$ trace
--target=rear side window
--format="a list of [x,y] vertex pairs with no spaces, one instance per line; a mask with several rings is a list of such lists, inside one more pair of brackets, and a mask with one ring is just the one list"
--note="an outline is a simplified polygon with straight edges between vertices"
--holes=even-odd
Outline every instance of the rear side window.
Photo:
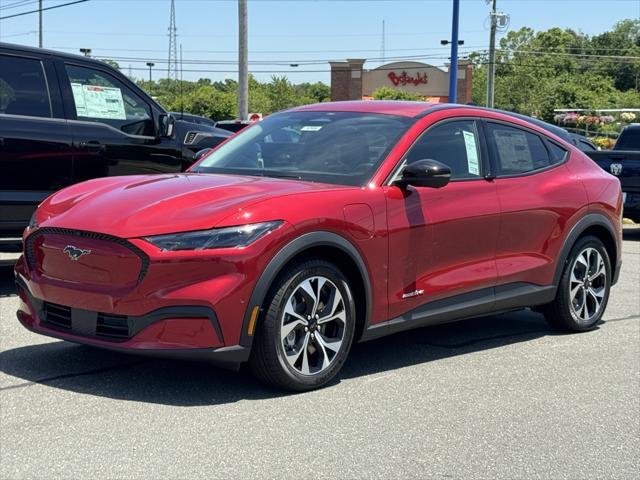
[[[549,141],[547,144],[549,148],[553,162],[553,164],[562,163],[566,158],[568,151],[563,148]],[[587,145],[589,143],[583,142]]]
[[71,88],[77,119],[104,123],[131,135],[154,136],[155,130],[150,106],[140,97],[119,80],[107,73],[89,68],[67,65],[66,68]]
[[0,55],[0,113],[16,115],[43,117],[51,117],[51,108],[48,90],[42,63],[38,60],[4,55]]
[[556,152],[549,152],[540,136],[521,129],[493,123],[487,123],[488,135],[494,151],[499,175],[513,175],[522,174],[545,168],[561,162],[567,153],[558,146]]

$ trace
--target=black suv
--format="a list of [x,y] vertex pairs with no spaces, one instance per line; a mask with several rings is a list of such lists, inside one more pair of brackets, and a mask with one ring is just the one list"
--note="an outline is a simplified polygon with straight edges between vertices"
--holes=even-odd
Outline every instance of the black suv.
[[54,191],[71,184],[96,177],[119,175],[180,172],[192,164],[197,151],[215,146],[231,134],[226,131],[175,119],[146,93],[120,72],[103,62],[85,57],[4,43],[0,43],[0,173],[0,244],[19,243],[19,238],[37,204]]

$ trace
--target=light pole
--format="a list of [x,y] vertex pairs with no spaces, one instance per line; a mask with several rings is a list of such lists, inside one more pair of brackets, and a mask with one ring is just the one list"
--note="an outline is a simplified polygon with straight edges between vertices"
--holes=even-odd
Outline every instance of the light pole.
[[39,20],[39,48],[43,48],[43,10],[42,12],[43,4],[43,0],[39,0],[39,6],[38,10]]
[[79,51],[87,57],[90,57],[92,50],[93,49],[87,48],[80,48]]
[[458,48],[459,42],[458,38],[459,32],[459,0],[453,0],[452,30],[451,45],[451,60],[449,76],[449,103],[457,103],[457,87],[458,53]]
[[239,55],[238,62],[239,66],[238,87],[238,115],[241,120],[248,120],[248,45],[247,22],[247,0],[238,0],[239,40]]
[[152,80],[152,67],[156,66],[155,65],[155,63],[151,62],[147,62],[146,64],[149,68],[149,81],[151,84]]
[[492,10],[490,14],[490,22],[491,20],[490,33],[489,62],[487,74],[487,96],[486,105],[489,109],[494,107],[495,87],[495,49],[497,25],[497,15],[496,11],[497,7],[497,0],[493,0]]

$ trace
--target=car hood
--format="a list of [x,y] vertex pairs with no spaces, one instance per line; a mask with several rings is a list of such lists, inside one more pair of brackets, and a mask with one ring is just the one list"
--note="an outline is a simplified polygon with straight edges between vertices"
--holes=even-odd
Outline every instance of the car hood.
[[[236,214],[244,208],[267,198],[333,188],[330,186],[294,180],[228,175],[188,174],[112,177],[93,180],[69,187],[49,197],[39,208],[36,220],[40,226],[74,229],[109,234],[125,238],[211,228],[232,214]],[[275,211],[272,219],[283,219]]]

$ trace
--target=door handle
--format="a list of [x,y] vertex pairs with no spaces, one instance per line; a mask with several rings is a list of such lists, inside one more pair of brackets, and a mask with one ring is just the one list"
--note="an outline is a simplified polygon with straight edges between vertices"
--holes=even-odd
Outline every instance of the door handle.
[[86,149],[86,150],[94,152],[102,152],[106,150],[106,146],[98,141],[84,141],[79,144],[80,148]]

